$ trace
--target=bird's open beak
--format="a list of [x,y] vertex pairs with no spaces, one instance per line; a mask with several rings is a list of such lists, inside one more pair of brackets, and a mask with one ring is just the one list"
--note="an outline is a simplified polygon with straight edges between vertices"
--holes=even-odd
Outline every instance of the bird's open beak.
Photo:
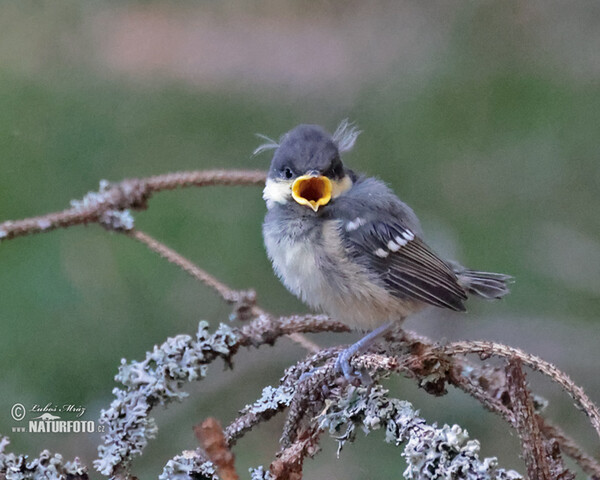
[[316,212],[320,206],[326,205],[331,199],[332,191],[332,182],[325,176],[304,175],[297,178],[292,185],[292,197],[299,204],[308,206]]

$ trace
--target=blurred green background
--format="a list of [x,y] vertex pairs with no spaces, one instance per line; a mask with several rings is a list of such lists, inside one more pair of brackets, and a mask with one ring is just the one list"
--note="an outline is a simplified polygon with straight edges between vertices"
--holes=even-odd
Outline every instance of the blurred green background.
[[[276,138],[298,123],[318,123],[332,131],[343,117],[355,121],[363,132],[346,161],[352,168],[384,179],[421,217],[430,245],[472,267],[513,274],[517,280],[512,294],[500,303],[471,302],[468,316],[432,310],[408,321],[408,327],[440,339],[488,339],[515,345],[557,364],[599,402],[600,217],[600,3],[588,1],[439,1],[311,2],[71,1],[0,2],[0,222],[59,210],[97,186],[100,179],[117,180],[182,170],[212,168],[267,168],[270,156],[251,157],[259,132]],[[169,336],[195,332],[199,319],[226,323],[229,309],[210,291],[130,239],[90,225],[0,243],[0,432],[11,437],[10,451],[35,455],[45,447],[92,465],[99,436],[12,433],[11,405],[72,403],[88,407],[84,419],[95,420],[112,399],[113,378],[121,358],[136,359]],[[256,288],[261,306],[277,313],[307,311],[276,281],[263,250],[260,227],[265,210],[259,187],[189,189],[155,195],[148,211],[136,214],[136,224],[235,288]],[[269,383],[275,383],[286,366],[303,357],[303,351],[283,338],[276,346],[240,353],[231,372],[215,364],[209,380],[190,387],[191,398],[157,414],[160,434],[134,466],[140,478],[155,478],[169,458],[196,445],[191,426],[212,415],[226,424]],[[460,392],[433,399],[405,379],[391,379],[388,384],[397,396],[414,402],[430,422],[459,423],[482,442],[482,454],[499,456],[501,465],[522,470],[518,440],[503,423]],[[348,446],[336,460],[334,440],[323,437],[324,452],[306,464],[306,478],[388,478],[404,470],[399,448],[384,445],[380,434]],[[546,414],[595,454],[600,454],[600,444],[585,418],[556,386],[530,373],[533,388],[551,401]],[[272,461],[281,429],[281,418],[252,431],[235,449],[239,471]],[[352,341],[356,336],[313,336],[322,344]]]

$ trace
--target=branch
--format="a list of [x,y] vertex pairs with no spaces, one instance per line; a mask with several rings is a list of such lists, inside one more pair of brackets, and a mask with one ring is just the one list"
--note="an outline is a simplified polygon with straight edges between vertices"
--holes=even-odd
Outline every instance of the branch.
[[[209,334],[205,323],[201,323],[195,340],[185,334],[170,339],[150,353],[143,362],[123,363],[116,378],[126,389],[114,389],[116,398],[109,409],[102,412],[102,422],[108,427],[96,466],[100,471],[116,478],[130,478],[129,463],[156,433],[156,426],[149,414],[156,405],[165,405],[186,395],[180,390],[187,382],[204,378],[207,364],[222,357],[228,366],[239,348],[272,344],[282,335],[288,335],[314,354],[286,371],[278,389],[264,390],[261,399],[245,409],[220,438],[219,452],[231,453],[228,448],[255,425],[289,407],[279,457],[271,466],[271,474],[260,469],[253,470],[253,478],[301,478],[303,459],[317,452],[320,431],[312,420],[331,414],[332,398],[339,403],[352,388],[339,379],[333,360],[341,346],[323,350],[300,334],[328,331],[347,332],[349,328],[320,315],[310,315],[275,318],[256,306],[254,292],[233,290],[181,255],[147,234],[134,229],[129,209],[144,210],[152,193],[192,186],[223,185],[263,185],[265,172],[215,170],[173,173],[141,179],[131,179],[112,184],[101,180],[99,192],[89,192],[81,201],[71,201],[72,208],[42,216],[0,224],[0,240],[88,223],[98,223],[108,229],[124,232],[214,290],[227,302],[235,305],[236,317],[253,321],[236,330],[222,324],[214,334]],[[406,331],[386,336],[401,341],[352,358],[353,367],[368,371],[375,382],[392,372],[402,373],[418,380],[421,387],[436,396],[446,393],[445,384],[451,383],[477,399],[487,408],[500,415],[519,431],[525,452],[533,450],[526,458],[530,475],[535,478],[569,478],[569,472],[564,470],[558,445],[581,465],[585,472],[600,479],[600,465],[559,429],[548,424],[535,412],[521,367],[521,362],[550,377],[565,389],[587,415],[600,437],[600,414],[597,407],[570,378],[551,364],[517,349],[489,342],[458,342],[445,346],[435,345],[428,339]],[[167,464],[161,478],[170,478],[177,472],[196,473],[207,478],[218,478],[214,465],[198,450],[176,457]],[[376,383],[372,388],[354,391],[372,410],[367,409],[361,428],[366,431],[382,425],[381,410],[398,400],[374,400],[380,386]],[[40,458],[26,464],[24,457],[10,457],[2,452],[8,440],[1,440],[0,448],[0,480],[7,462],[19,461],[22,468],[46,468],[47,464],[62,468],[62,457],[42,452]],[[479,466],[474,443],[466,442],[466,457],[457,464],[461,468],[476,468],[477,478],[494,478],[495,464],[488,458]],[[476,353],[482,357],[496,354],[509,360],[508,374],[488,365],[480,366],[454,355]],[[423,466],[418,462],[404,474],[420,476],[430,471],[431,463]],[[455,425],[442,435],[466,441],[466,433]],[[515,473],[502,471],[498,478],[521,478]],[[70,474],[86,479],[85,469]],[[346,425],[353,430],[358,423],[356,418]],[[224,462],[233,476],[233,463]],[[457,472],[449,463],[444,468]],[[408,458],[409,440],[404,455]]]
[[396,445],[405,444],[402,455],[406,460],[408,468],[402,473],[405,479],[433,480],[443,478],[480,479],[522,479],[517,472],[498,468],[496,458],[479,459],[479,442],[469,439],[469,434],[458,425],[439,427],[435,425],[428,425],[411,403],[388,397],[388,391],[380,385],[369,387],[349,387],[330,403],[318,419],[320,428],[327,429],[338,441],[341,449],[346,442],[354,440],[358,429],[363,430],[365,434],[378,429],[385,429],[385,441]]
[[558,443],[562,451],[576,461],[583,471],[590,476],[591,480],[600,480],[600,464],[592,457],[583,451],[579,445],[571,438],[567,435],[558,427],[551,424],[540,416],[537,419],[541,430],[547,438],[555,439]]
[[534,355],[532,355],[515,348],[491,342],[479,341],[474,341],[470,342],[456,342],[444,347],[440,347],[439,351],[450,355],[475,353],[486,356],[495,355],[509,359],[518,359],[524,364],[541,373],[549,377],[563,388],[576,402],[581,409],[589,418],[599,437],[600,437],[600,413],[597,406],[590,400],[581,387],[577,386],[566,374],[551,364]]
[[147,202],[153,194],[161,191],[189,187],[199,187],[213,185],[263,185],[266,178],[265,172],[248,170],[209,170],[201,171],[178,172],[138,179],[128,179],[112,184],[104,180],[100,182],[100,191],[88,193],[81,201],[73,201],[71,208],[62,211],[16,221],[6,221],[0,224],[0,240],[6,240],[32,234],[48,232],[58,228],[66,228],[76,225],[92,223],[100,223],[112,225],[111,219],[106,216],[109,211],[142,210],[147,209]]
[[237,291],[232,289],[178,253],[144,232],[134,229],[127,232],[128,236],[144,244],[151,250],[157,253],[171,263],[176,265],[197,280],[216,291],[222,299],[231,304],[245,304],[250,308],[254,309],[256,315],[265,313],[255,306],[256,295],[254,291]]
[[64,462],[62,455],[58,454],[53,455],[47,450],[43,450],[37,458],[29,459],[27,455],[16,455],[13,453],[5,453],[5,449],[9,442],[8,437],[0,437],[0,477],[2,480],[7,479],[15,479],[46,478],[50,479],[59,478],[68,478],[71,480],[88,480],[87,467],[81,464],[80,460],[76,457],[73,461]]
[[[499,352],[518,351],[518,356],[509,358],[526,358],[528,364],[538,365],[537,369],[552,379],[568,377],[555,367],[549,368],[547,362],[508,346],[486,342],[457,342],[463,345],[455,350],[452,345],[440,346],[436,345],[428,338],[409,331],[400,331],[386,335],[388,341],[402,344],[417,357],[412,359],[408,356],[405,361],[409,369],[417,379],[424,378],[429,382],[438,381],[437,390],[430,391],[426,384],[424,389],[436,394],[446,381],[459,388],[480,402],[484,407],[505,419],[513,428],[517,428],[517,422],[513,410],[507,377],[503,369],[486,364],[478,365],[464,358],[450,357],[443,354],[468,353],[477,353],[483,358]],[[576,442],[557,427],[553,426],[537,414],[537,420],[543,433],[548,440],[556,440],[561,450],[575,460],[584,471],[596,480],[600,480],[600,465],[595,459],[584,452]],[[475,344],[475,351],[469,348]],[[427,363],[429,368],[423,368]]]
[[303,463],[305,458],[310,458],[317,454],[320,449],[318,442],[321,431],[321,429],[314,426],[303,431],[293,443],[283,450],[278,453],[278,458],[270,466],[269,470],[274,480],[301,480],[303,476],[302,471]]
[[219,422],[213,418],[208,418],[201,424],[194,426],[194,432],[202,448],[210,460],[217,468],[217,473],[222,480],[239,480],[239,476],[235,468],[234,461],[234,456],[226,442],[225,435]]
[[165,405],[184,398],[187,394],[181,390],[188,382],[200,380],[206,376],[207,365],[221,357],[229,366],[232,356],[243,346],[259,347],[264,344],[273,344],[276,339],[289,333],[302,333],[324,331],[348,331],[346,326],[330,321],[327,317],[307,315],[274,319],[267,316],[262,316],[238,329],[234,329],[222,323],[212,335],[208,331],[208,322],[201,322],[195,339],[186,334],[170,338],[159,347],[148,353],[144,361],[127,364],[124,359],[115,380],[121,383],[125,388],[112,390],[116,397],[109,408],[101,412],[100,423],[106,425],[106,433],[103,437],[104,444],[99,447],[99,459],[94,462],[96,469],[107,476],[123,470],[126,478],[131,460],[142,452],[150,439],[155,437],[158,429],[150,413],[157,405]]
[[532,400],[527,388],[526,379],[519,360],[510,359],[507,369],[507,374],[517,432],[519,435],[529,478],[537,480],[551,480],[557,476],[551,476],[549,463],[546,455],[544,439],[541,433],[537,422]]

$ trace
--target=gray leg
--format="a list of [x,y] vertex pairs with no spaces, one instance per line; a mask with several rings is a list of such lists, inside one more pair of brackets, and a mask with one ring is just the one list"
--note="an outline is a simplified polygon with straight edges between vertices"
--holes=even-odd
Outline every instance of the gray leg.
[[[394,321],[385,324],[375,329],[367,334],[358,341],[340,353],[336,361],[336,369],[345,375],[343,376],[350,382],[356,378],[357,374],[353,370],[350,361],[355,355],[369,348],[378,338],[392,330],[398,322]],[[364,384],[364,378],[362,378]]]

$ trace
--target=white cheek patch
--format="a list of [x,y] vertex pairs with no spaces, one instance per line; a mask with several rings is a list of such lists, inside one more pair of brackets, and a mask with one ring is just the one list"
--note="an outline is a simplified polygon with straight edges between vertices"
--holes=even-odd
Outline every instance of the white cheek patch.
[[332,181],[332,192],[331,197],[336,198],[347,191],[352,187],[353,183],[350,177],[347,175],[340,180],[336,181]]
[[291,198],[291,182],[283,181],[279,181],[271,179],[267,179],[263,193],[263,198],[267,204],[267,208],[271,208],[275,203],[284,204],[288,202]]

